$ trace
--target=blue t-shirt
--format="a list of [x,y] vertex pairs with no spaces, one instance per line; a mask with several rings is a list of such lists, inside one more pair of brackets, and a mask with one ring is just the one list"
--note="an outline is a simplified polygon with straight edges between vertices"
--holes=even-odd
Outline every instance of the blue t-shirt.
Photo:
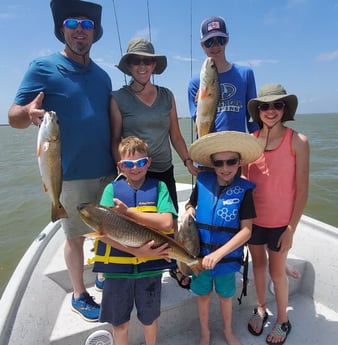
[[49,56],[36,59],[30,65],[17,92],[14,102],[19,105],[25,105],[31,102],[41,90],[45,93],[42,107],[47,111],[55,111],[59,119],[61,136],[61,144],[63,179],[68,180],[97,178],[113,174],[114,165],[111,153],[111,142],[109,111],[110,96],[112,88],[110,76],[93,61],[86,67],[64,56],[60,53],[55,53]]
[[[214,125],[212,132],[226,131],[227,130],[232,131],[249,132],[251,133],[258,129],[258,125],[250,120],[250,116],[247,110],[247,104],[249,100],[256,97],[256,88],[254,74],[251,68],[245,66],[241,66],[236,64],[232,64],[232,67],[229,71],[218,74],[220,89],[220,98]],[[196,95],[199,88],[200,80],[200,76],[196,75],[191,80],[188,87],[188,99],[190,112],[194,122],[196,119],[196,112],[197,108]]]

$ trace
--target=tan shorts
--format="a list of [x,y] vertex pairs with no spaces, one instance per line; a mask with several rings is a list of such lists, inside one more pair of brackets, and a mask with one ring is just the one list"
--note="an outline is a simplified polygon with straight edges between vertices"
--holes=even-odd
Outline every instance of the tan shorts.
[[80,237],[87,233],[93,232],[80,218],[77,206],[82,203],[99,203],[101,198],[102,193],[106,185],[112,181],[116,177],[114,176],[92,179],[77,180],[63,181],[62,188],[62,192],[60,198],[60,200],[67,212],[68,218],[62,219],[62,224],[66,238],[69,239]]

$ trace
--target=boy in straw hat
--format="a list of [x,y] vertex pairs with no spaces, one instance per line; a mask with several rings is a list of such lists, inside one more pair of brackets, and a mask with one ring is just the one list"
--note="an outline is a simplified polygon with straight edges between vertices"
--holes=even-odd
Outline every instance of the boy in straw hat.
[[239,168],[257,159],[262,153],[263,149],[258,140],[249,134],[230,131],[225,131],[205,135],[193,143],[189,150],[190,157],[196,162],[203,166],[213,168],[208,171],[203,171],[198,174],[196,184],[185,209],[196,219],[201,244],[200,255],[204,257],[202,263],[205,269],[198,277],[192,275],[191,290],[198,295],[198,308],[201,332],[199,345],[210,345],[210,333],[208,324],[209,316],[209,307],[214,286],[220,301],[224,324],[224,332],[226,340],[229,345],[238,345],[242,344],[232,332],[232,298],[236,291],[235,272],[240,270],[243,254],[243,246],[251,236],[252,219],[256,217],[252,193],[255,185],[249,181],[240,177]]
[[256,336],[260,335],[268,318],[265,302],[266,294],[266,270],[269,262],[270,275],[274,285],[277,307],[277,320],[271,332],[266,339],[267,344],[283,344],[292,328],[288,319],[286,309],[288,305],[288,283],[285,269],[285,265],[288,252],[292,246],[293,236],[306,204],[308,193],[309,167],[309,145],[306,136],[284,126],[285,121],[293,120],[297,106],[297,97],[286,92],[281,84],[270,84],[262,87],[257,98],[251,100],[248,104],[248,109],[252,117],[262,128],[253,134],[264,147],[264,153],[259,159],[248,165],[247,177],[256,184],[254,199],[257,215],[253,224],[252,236],[248,243],[252,258],[257,300],[257,306],[250,318],[248,325],[249,332]]

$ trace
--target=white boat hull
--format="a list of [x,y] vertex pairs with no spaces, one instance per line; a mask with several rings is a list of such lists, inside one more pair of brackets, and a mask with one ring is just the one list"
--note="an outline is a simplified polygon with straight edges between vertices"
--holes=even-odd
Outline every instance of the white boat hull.
[[[101,330],[111,331],[109,324],[91,323],[84,321],[70,309],[71,287],[63,256],[64,235],[60,223],[56,222],[47,226],[33,243],[22,259],[7,286],[0,301],[0,345],[15,345],[26,344],[43,345],[50,344],[54,345],[105,344],[99,338],[95,339],[96,331]],[[338,247],[338,229],[308,217],[303,216],[295,236],[294,244],[289,257],[290,264],[295,266],[302,272],[302,278],[298,280],[289,278],[290,294],[289,315],[293,328],[287,341],[287,345],[314,344],[332,344],[338,341],[338,273],[335,254]],[[196,296],[191,292],[178,287],[177,283],[166,272],[163,276],[162,299],[162,312],[159,321],[158,345],[185,345],[198,343],[199,327],[196,300]],[[234,331],[243,344],[260,345],[265,343],[265,338],[274,321],[276,312],[273,293],[268,292],[267,303],[271,321],[261,337],[253,337],[247,330],[247,320],[255,303],[254,286],[250,270],[248,296],[243,298],[240,306],[234,298],[233,317],[233,325]],[[224,344],[223,327],[217,298],[214,297],[210,314],[210,324],[212,335],[211,345]],[[137,345],[144,343],[142,327],[133,313],[130,323],[130,344]],[[89,291],[100,302],[101,294],[93,289],[95,275],[86,264],[84,278]],[[190,193],[191,187],[185,184],[178,184],[180,209]],[[86,258],[91,256],[92,240],[85,240]],[[237,296],[241,291],[241,277],[239,273]],[[93,339],[89,344],[90,337],[94,332]]]

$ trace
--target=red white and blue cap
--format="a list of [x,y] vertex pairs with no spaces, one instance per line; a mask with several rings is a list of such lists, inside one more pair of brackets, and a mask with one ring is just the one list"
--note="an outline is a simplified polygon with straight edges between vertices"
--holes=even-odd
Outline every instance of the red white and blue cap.
[[200,38],[202,43],[210,38],[219,36],[228,38],[230,36],[229,35],[225,22],[223,18],[218,16],[214,16],[204,20],[201,24],[200,33]]

